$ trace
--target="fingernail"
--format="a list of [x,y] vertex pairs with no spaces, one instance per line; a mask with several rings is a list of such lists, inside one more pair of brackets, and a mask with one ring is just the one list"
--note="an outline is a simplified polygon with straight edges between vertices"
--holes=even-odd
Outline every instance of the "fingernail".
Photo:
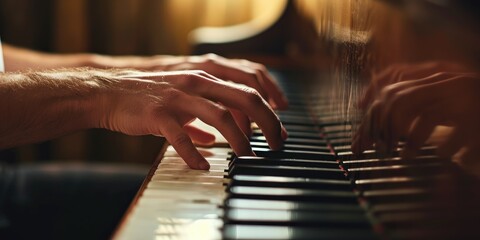
[[203,161],[199,163],[199,168],[202,170],[209,170],[210,166],[210,165],[207,161]]

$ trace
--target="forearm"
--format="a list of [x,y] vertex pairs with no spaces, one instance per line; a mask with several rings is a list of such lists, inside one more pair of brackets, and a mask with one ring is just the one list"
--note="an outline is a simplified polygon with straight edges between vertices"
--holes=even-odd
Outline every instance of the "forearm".
[[[103,88],[101,77],[98,77],[98,72],[90,70],[84,71],[84,69],[55,72],[4,73],[0,75],[0,112],[2,116],[0,120],[0,149],[51,139],[78,130],[95,127],[92,116],[97,113],[94,110],[95,98]],[[100,76],[107,73],[101,72]]]
[[14,72],[30,70],[40,70],[64,68],[83,67],[93,67],[96,56],[92,54],[55,54],[45,53],[17,47],[6,44],[2,44],[4,56],[5,68],[6,72]]
[[104,69],[119,68],[132,68],[142,70],[161,70],[163,66],[176,63],[182,60],[181,57],[165,56],[140,57],[136,56],[117,56],[115,57],[103,55],[87,53],[69,54],[56,54],[34,51],[27,49],[21,48],[6,44],[2,44],[5,62],[5,68],[7,72],[13,72],[29,70],[40,70],[64,68],[89,67]]

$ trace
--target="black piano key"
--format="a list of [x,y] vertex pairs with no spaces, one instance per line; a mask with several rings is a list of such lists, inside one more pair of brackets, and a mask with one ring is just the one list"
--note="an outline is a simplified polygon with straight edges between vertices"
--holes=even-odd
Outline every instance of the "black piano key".
[[344,132],[327,133],[326,135],[326,138],[331,139],[343,139],[352,138],[352,132],[350,131],[346,131]]
[[351,168],[346,172],[348,172],[348,176],[355,180],[360,179],[364,179],[383,178],[387,177],[410,176],[417,176],[434,175],[448,173],[448,168],[444,164],[430,163],[425,164],[411,165],[397,165],[376,167],[356,168]]
[[305,189],[278,188],[264,187],[239,186],[234,186],[229,188],[228,194],[228,198],[233,199],[237,198],[246,199],[273,200],[296,201],[306,201],[323,203],[352,204],[358,203],[357,195],[353,192],[349,191],[321,190]]
[[451,203],[443,202],[439,199],[431,201],[432,200],[423,201],[420,199],[416,199],[413,201],[404,201],[397,203],[379,203],[372,206],[369,209],[370,212],[377,217],[383,216],[391,214],[405,213],[418,212],[432,212],[443,211],[446,209],[452,209]]
[[[327,140],[325,139],[308,139],[298,138],[288,137],[284,142],[284,144],[295,144],[306,145],[323,146],[327,146]],[[253,142],[266,142],[266,138],[263,136],[253,136],[249,139]]]
[[326,239],[331,240],[350,239],[354,240],[359,239],[378,239],[371,229],[343,228],[340,226],[337,227],[323,228],[317,226],[313,227],[300,227],[278,226],[273,226],[238,224],[226,224],[222,230],[223,238],[227,240],[233,239],[238,240],[270,240],[274,239],[279,240],[288,240],[292,239],[305,240],[319,240]]
[[256,155],[260,157],[273,158],[289,158],[296,159],[294,158],[303,159],[307,159],[328,160],[335,161],[336,159],[335,155],[333,153],[323,152],[308,151],[288,150],[280,150],[276,151],[265,148],[252,147],[252,149],[255,153]]
[[318,160],[305,159],[295,158],[296,159],[290,158],[275,158],[261,157],[255,156],[257,157],[247,156],[241,156],[233,159],[230,164],[240,164],[257,165],[280,166],[290,166],[309,167],[326,168],[339,169],[338,163],[334,161]]
[[[349,150],[344,151],[340,151],[339,152],[337,148],[334,149],[339,153],[337,154],[340,160],[356,160],[380,158],[386,158],[399,157],[401,149],[402,148],[397,148],[387,153],[379,153],[374,150],[367,150],[365,151],[361,154],[356,155],[352,153],[350,148],[347,149]],[[432,157],[436,155],[435,153],[436,151],[436,147],[432,146],[423,146],[417,153],[418,157]]]
[[403,188],[420,187],[428,188],[435,187],[440,185],[449,179],[448,175],[442,174],[437,175],[429,176],[416,176],[412,177],[400,176],[396,176],[388,178],[377,178],[371,179],[357,180],[354,182],[357,189],[362,190],[370,190],[393,189]]
[[285,118],[296,118],[300,117],[305,119],[312,120],[312,119],[311,115],[307,112],[292,111],[288,111],[288,110],[286,111],[279,111],[278,110],[277,115],[280,119]]
[[[329,147],[327,146],[314,146],[310,145],[290,144],[284,144],[283,147],[283,149],[287,150],[291,150],[306,151],[321,152],[330,153],[331,151]],[[265,148],[268,150],[269,148],[268,143],[264,142],[251,142],[251,146],[253,147],[260,148]]]
[[230,208],[225,211],[223,220],[228,223],[239,224],[271,225],[290,226],[306,226],[329,227],[341,226],[346,227],[362,227],[366,228],[371,226],[364,212],[335,212],[329,211],[317,212],[309,211],[291,210],[287,211],[283,210],[247,209],[241,208]]
[[283,124],[283,125],[287,131],[287,132],[291,131],[300,132],[320,132],[320,129],[316,126],[306,126],[302,125],[288,124]]
[[342,118],[338,118],[338,116],[328,116],[324,117],[320,117],[318,118],[319,124],[321,127],[334,126],[339,126],[349,125],[353,124],[349,121],[347,121]]
[[261,176],[255,175],[237,175],[232,176],[232,180],[227,187],[238,186],[247,186],[270,187],[290,188],[305,189],[315,189],[328,190],[349,191],[353,191],[350,181],[346,180],[319,179],[317,178],[293,177],[271,176],[265,175]]
[[293,115],[297,115],[304,116],[308,111],[308,109],[304,106],[295,105],[291,105],[287,111],[278,111],[278,113],[283,114]]
[[325,168],[308,167],[286,166],[272,166],[249,164],[235,164],[231,166],[229,172],[229,176],[231,177],[237,174],[250,175],[257,175],[280,176],[301,177],[342,180],[346,179],[343,171],[339,169]]
[[279,117],[282,123],[289,124],[309,125],[314,125],[315,122],[313,120],[310,116],[303,116],[295,115],[297,116],[289,115],[279,115]]
[[334,146],[342,146],[351,145],[352,141],[352,139],[348,137],[348,138],[329,139],[329,143]]
[[428,155],[430,156],[419,156],[414,159],[408,159],[404,160],[399,157],[386,158],[382,159],[374,159],[354,160],[342,161],[342,165],[346,169],[352,168],[373,167],[381,166],[404,165],[416,165],[428,163],[443,163],[447,160],[441,159],[436,156]]
[[268,209],[288,211],[295,210],[307,211],[320,212],[328,211],[337,212],[342,212],[365,213],[365,209],[363,209],[360,205],[356,204],[321,203],[311,202],[299,202],[279,200],[264,200],[250,199],[230,198],[225,201],[224,206],[226,208],[234,208],[257,209]]
[[378,204],[410,202],[411,201],[431,201],[435,199],[435,195],[433,191],[429,189],[421,188],[406,188],[404,189],[396,189],[378,190],[374,190],[364,191],[362,194],[367,200],[370,204]]
[[[304,132],[290,131],[289,132],[287,128],[288,134],[288,136],[294,138],[301,138],[318,139],[322,139],[323,137],[320,132],[317,131],[313,132]],[[259,130],[253,130],[253,136],[263,136],[263,133]]]
[[324,132],[328,135],[329,133],[332,134],[342,132],[352,132],[352,125],[350,124],[343,125],[342,123],[342,125],[338,125],[324,126],[323,127]]

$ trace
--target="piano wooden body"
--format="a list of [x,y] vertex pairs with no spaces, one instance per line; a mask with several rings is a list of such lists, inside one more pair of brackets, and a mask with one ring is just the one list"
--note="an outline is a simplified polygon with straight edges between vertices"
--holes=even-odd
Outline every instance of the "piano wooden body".
[[478,67],[479,47],[473,39],[477,39],[475,26],[480,23],[473,12],[479,5],[468,1],[440,1],[392,0],[388,1],[358,0],[316,0],[310,1],[285,1],[285,10],[274,23],[246,39],[238,38],[222,43],[212,41],[199,30],[192,36],[197,36],[194,53],[214,52],[229,56],[258,57],[253,60],[265,60],[276,68],[271,69],[289,99],[290,109],[277,113],[290,134],[282,151],[270,151],[260,129],[255,129],[250,142],[258,157],[236,157],[224,143],[201,151],[212,166],[210,171],[190,170],[170,146],[165,146],[113,237],[115,239],[480,239],[480,233],[476,228],[480,223],[480,195],[478,178],[467,173],[451,160],[437,157],[433,148],[426,145],[415,159],[403,160],[398,157],[398,149],[390,157],[381,157],[373,150],[366,151],[362,156],[353,156],[350,147],[352,134],[362,114],[354,107],[370,72],[398,63],[412,64],[425,61],[455,61],[470,66]]

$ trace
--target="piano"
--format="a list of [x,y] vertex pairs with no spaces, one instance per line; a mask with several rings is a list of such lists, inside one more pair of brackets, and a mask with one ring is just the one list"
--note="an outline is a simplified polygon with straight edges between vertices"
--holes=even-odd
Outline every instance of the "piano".
[[[479,179],[449,159],[436,157],[434,147],[425,145],[415,159],[400,159],[398,155],[401,145],[387,157],[368,149],[359,157],[351,153],[351,136],[363,114],[355,108],[355,100],[360,95],[366,71],[406,60],[412,62],[435,58],[451,57],[461,61],[470,61],[468,53],[452,57],[453,46],[444,46],[445,52],[438,53],[423,43],[408,47],[409,52],[403,52],[406,42],[394,40],[399,36],[406,41],[432,38],[429,34],[415,34],[419,29],[439,33],[452,31],[436,28],[440,24],[451,20],[451,27],[457,30],[458,25],[464,24],[469,12],[467,1],[423,1],[419,0],[373,1],[285,1],[285,10],[271,26],[256,34],[257,41],[241,38],[222,43],[208,41],[208,36],[194,46],[194,53],[215,52],[225,55],[242,53],[247,48],[278,58],[288,55],[287,65],[270,69],[286,94],[290,104],[289,110],[277,112],[290,135],[281,151],[269,150],[262,132],[253,124],[253,136],[249,139],[257,157],[236,157],[224,141],[211,148],[199,148],[211,165],[211,169],[207,171],[189,169],[171,146],[165,145],[152,167],[142,186],[113,236],[114,239],[329,239],[480,239],[480,206]],[[296,46],[289,30],[309,35],[314,27],[319,42]],[[309,17],[319,20],[307,23],[304,11],[307,7],[324,7]],[[392,36],[391,32],[376,32],[371,29],[385,29],[393,23],[397,28],[393,30],[406,34]],[[306,29],[292,29],[291,23],[305,22]],[[373,15],[388,16],[387,20],[372,23]],[[280,41],[269,48],[263,48],[273,36]],[[307,67],[300,70],[292,66],[291,62],[298,62]],[[303,59],[297,59],[309,49],[313,49],[311,54]],[[440,16],[446,17],[441,23],[435,22]],[[436,46],[447,43],[439,41],[431,44]],[[316,51],[322,46],[330,49]],[[324,62],[333,63],[325,67]],[[392,47],[391,51],[381,52]]]

